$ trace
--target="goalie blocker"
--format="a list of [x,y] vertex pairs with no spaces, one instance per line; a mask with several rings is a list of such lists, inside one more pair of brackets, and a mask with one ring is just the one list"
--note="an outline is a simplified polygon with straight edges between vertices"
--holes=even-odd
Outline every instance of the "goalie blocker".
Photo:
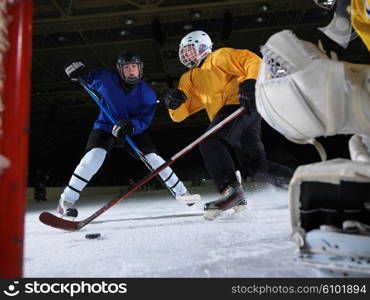
[[336,159],[302,166],[297,169],[290,183],[289,190],[290,205],[293,234],[302,232],[307,232],[315,229],[319,229],[321,225],[329,225],[337,227],[338,230],[342,230],[344,222],[351,220],[370,225],[370,164],[366,164],[345,159]]

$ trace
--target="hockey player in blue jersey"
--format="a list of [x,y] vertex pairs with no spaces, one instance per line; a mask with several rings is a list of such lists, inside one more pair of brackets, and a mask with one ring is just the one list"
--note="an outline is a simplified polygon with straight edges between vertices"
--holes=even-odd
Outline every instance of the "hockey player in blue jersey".
[[[79,198],[81,192],[89,182],[92,177],[102,165],[108,152],[123,140],[124,135],[128,135],[144,155],[146,160],[154,170],[165,162],[158,154],[155,147],[146,131],[150,125],[155,112],[157,97],[154,91],[142,80],[143,72],[143,62],[139,56],[129,51],[124,51],[117,57],[116,71],[106,70],[89,70],[81,60],[66,65],[65,71],[70,80],[74,81],[83,80],[87,86],[102,96],[105,106],[115,120],[119,120],[116,124],[112,124],[106,115],[101,110],[88,139],[85,154],[75,170],[68,184],[61,195],[57,209],[57,212],[63,216],[76,217],[78,212],[74,204]],[[183,183],[177,177],[170,167],[158,173],[169,189],[173,191],[178,201],[189,204],[195,203],[201,199],[199,194],[190,195]]]

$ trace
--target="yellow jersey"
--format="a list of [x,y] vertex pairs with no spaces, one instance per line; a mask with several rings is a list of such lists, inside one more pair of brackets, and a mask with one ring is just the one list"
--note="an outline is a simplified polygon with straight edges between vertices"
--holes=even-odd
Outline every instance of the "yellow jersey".
[[359,35],[369,51],[370,51],[370,0],[352,0],[351,3],[351,21],[354,28]]
[[240,104],[239,99],[239,83],[249,79],[257,79],[259,69],[261,62],[261,58],[251,51],[228,48],[221,48],[208,55],[202,65],[199,67],[189,70],[181,76],[178,87],[181,90],[186,94],[187,99],[180,107],[175,110],[169,109],[169,113],[173,121],[180,122],[189,116],[203,109],[205,109],[211,122],[217,113],[223,106],[233,104]]

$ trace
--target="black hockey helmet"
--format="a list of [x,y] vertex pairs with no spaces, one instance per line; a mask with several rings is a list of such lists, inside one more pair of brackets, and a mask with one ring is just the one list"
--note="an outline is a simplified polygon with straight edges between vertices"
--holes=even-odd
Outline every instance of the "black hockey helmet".
[[[121,77],[124,81],[130,84],[135,84],[140,81],[143,75],[143,62],[141,58],[136,54],[130,51],[124,50],[118,55],[117,59],[116,66]],[[138,77],[124,77],[123,66],[127,64],[136,64],[138,65],[139,73]]]

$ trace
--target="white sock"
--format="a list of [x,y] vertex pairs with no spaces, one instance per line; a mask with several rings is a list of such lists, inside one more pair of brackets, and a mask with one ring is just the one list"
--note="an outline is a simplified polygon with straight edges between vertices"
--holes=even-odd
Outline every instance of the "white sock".
[[87,152],[81,160],[79,164],[76,168],[71,178],[67,187],[66,187],[61,195],[61,200],[73,203],[79,199],[80,193],[85,187],[92,177],[99,170],[105,159],[107,151],[102,148],[94,148]]
[[[162,179],[169,188],[170,188],[174,191],[176,195],[181,195],[187,192],[187,190],[183,183],[180,181],[174,172],[169,166],[159,173],[159,174]],[[160,157],[160,156],[155,153],[150,153],[145,155],[146,158],[151,167],[154,169],[158,168],[160,166],[166,162]]]

